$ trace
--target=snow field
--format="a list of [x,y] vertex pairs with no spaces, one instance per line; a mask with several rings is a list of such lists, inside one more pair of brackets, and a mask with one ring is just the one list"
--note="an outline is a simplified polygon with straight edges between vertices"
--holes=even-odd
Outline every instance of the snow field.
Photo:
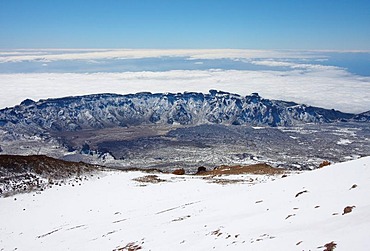
[[[39,193],[20,194],[10,197],[0,199],[0,250],[71,250],[128,250],[128,247],[140,246],[144,250],[323,250],[325,244],[334,241],[337,245],[336,250],[368,250],[368,241],[370,225],[370,198],[368,194],[370,187],[370,156],[353,161],[337,164],[320,169],[273,180],[278,177],[260,176],[261,183],[253,185],[241,182],[224,185],[213,183],[199,177],[157,174],[158,178],[165,181],[157,183],[146,183],[133,180],[148,175],[140,172],[122,172],[114,171],[102,173],[100,177],[96,177],[84,182],[81,186],[56,186]],[[343,215],[343,209],[348,206],[355,206],[351,212]],[[247,180],[252,176],[244,175],[239,177]]]

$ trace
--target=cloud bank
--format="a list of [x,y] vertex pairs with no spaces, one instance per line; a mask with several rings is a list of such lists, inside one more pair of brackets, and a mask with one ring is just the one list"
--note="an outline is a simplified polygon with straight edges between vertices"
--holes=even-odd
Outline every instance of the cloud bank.
[[90,49],[81,50],[77,49],[72,50],[52,49],[47,50],[20,50],[5,52],[4,51],[0,52],[0,63],[18,62],[27,61],[36,61],[47,62],[65,60],[93,60],[116,59],[139,59],[146,58],[169,57],[184,57],[195,60],[202,59],[222,59],[226,58],[231,59],[271,58],[304,58],[317,57],[318,52],[286,50],[282,51],[266,50],[251,50],[229,49],[166,49],[114,49]]
[[349,112],[358,113],[370,110],[370,78],[357,76],[350,74],[344,70],[334,67],[325,68],[315,67],[297,68],[287,71],[249,71],[227,70],[179,70],[155,72],[145,71],[139,72],[101,73],[80,74],[74,73],[56,73],[0,74],[0,85],[2,89],[0,96],[0,108],[13,106],[28,98],[35,100],[57,97],[81,95],[99,93],[113,93],[126,94],[144,91],[157,92],[182,92],[187,91],[206,92],[210,89],[216,89],[246,95],[257,92],[264,98],[285,100]]

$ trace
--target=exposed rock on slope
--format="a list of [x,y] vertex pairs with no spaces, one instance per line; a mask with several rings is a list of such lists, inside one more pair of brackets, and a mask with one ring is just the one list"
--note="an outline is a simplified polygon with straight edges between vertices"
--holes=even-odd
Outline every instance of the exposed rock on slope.
[[42,190],[48,185],[53,185],[65,179],[72,179],[81,180],[86,177],[86,173],[91,173],[101,168],[100,167],[83,163],[69,162],[56,159],[40,155],[25,156],[7,155],[0,155],[0,195],[5,194],[14,193],[22,191],[37,190]]
[[204,168],[205,169],[201,169],[202,167],[198,167],[198,172],[195,174],[202,175],[232,175],[245,174],[266,175],[273,175],[282,174],[287,171],[286,170],[279,168],[275,168],[267,164],[263,163],[262,164],[258,164],[243,166],[227,166],[225,165],[217,167],[212,170],[208,171],[203,167]]

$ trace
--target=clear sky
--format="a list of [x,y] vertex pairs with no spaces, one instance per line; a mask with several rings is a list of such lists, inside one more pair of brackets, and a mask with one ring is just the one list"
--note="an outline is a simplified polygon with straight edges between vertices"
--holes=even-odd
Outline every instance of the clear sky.
[[236,48],[259,49],[319,49],[342,50],[370,50],[370,0],[364,0],[99,0],[0,0],[0,48],[162,48]]

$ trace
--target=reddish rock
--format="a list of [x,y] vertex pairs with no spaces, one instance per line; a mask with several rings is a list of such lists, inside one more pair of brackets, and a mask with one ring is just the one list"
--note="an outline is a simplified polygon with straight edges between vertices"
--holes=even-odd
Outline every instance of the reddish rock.
[[179,175],[184,175],[185,173],[185,171],[182,167],[181,169],[177,169],[172,172],[172,174]]
[[327,166],[331,164],[331,162],[325,160],[325,162],[324,160],[321,164],[320,162],[319,168],[321,168],[325,166]]

